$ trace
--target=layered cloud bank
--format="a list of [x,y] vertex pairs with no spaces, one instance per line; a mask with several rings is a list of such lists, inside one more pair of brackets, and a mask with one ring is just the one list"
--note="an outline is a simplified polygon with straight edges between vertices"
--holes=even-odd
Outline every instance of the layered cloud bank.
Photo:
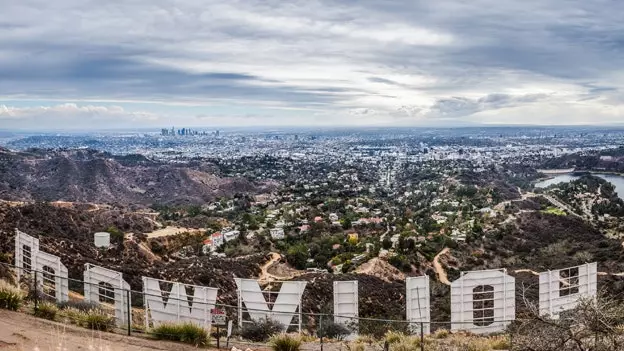
[[399,1],[389,3],[374,1],[232,1],[226,2],[190,0],[129,2],[125,1],[100,2],[72,0],[50,2],[35,0],[5,4],[0,22],[0,100],[0,122],[9,127],[29,127],[83,120],[87,126],[99,127],[112,123],[141,126],[177,123],[224,125],[245,123],[251,125],[456,125],[468,123],[510,124],[616,124],[624,121],[624,99],[620,98],[624,83],[624,45],[622,41],[624,2],[549,1]]

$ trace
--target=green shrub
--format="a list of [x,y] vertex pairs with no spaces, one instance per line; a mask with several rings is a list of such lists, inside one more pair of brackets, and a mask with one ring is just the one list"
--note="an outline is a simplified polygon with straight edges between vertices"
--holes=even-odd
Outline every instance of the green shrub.
[[284,333],[279,333],[281,334],[276,334],[270,338],[269,344],[274,351],[299,351],[302,343],[301,338]]
[[209,335],[207,330],[196,324],[188,322],[186,323],[164,323],[152,329],[151,333],[156,339],[175,341],[187,343],[197,346],[207,346],[209,343]]
[[50,320],[54,320],[57,314],[58,310],[57,306],[55,304],[48,302],[40,302],[34,312],[34,315],[40,318],[42,318]]
[[81,312],[79,316],[80,320],[80,325],[87,328],[95,330],[106,331],[110,331],[114,329],[115,325],[115,317],[111,316],[104,311],[100,309],[95,309],[85,312]]
[[284,329],[283,325],[278,322],[268,318],[261,320],[255,320],[249,323],[244,325],[241,332],[241,336],[245,339],[255,342],[265,342],[272,336],[279,333]]
[[317,333],[318,337],[322,337],[331,339],[342,340],[351,334],[351,330],[346,326],[342,324],[333,322],[333,319],[327,318],[323,318],[322,325],[318,328]]
[[22,304],[25,297],[25,294],[16,286],[10,284],[4,280],[0,280],[0,308],[17,311]]

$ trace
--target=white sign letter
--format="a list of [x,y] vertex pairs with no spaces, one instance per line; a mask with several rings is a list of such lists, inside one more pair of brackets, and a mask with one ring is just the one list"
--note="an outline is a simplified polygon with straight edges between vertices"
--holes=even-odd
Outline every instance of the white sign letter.
[[539,278],[539,303],[540,315],[549,315],[553,318],[558,319],[560,312],[575,308],[580,298],[583,297],[596,296],[597,290],[597,263],[584,264],[584,265],[540,273]]
[[406,279],[406,309],[407,319],[410,323],[410,329],[415,333],[420,332],[421,324],[425,335],[430,333],[430,285],[428,276],[422,276],[420,277],[410,277]]
[[515,278],[507,275],[505,270],[485,270],[481,271],[462,272],[461,278],[451,283],[451,331],[463,330],[475,333],[490,333],[502,331],[515,319]]
[[352,329],[357,330],[359,312],[358,293],[358,281],[335,281],[334,284],[334,322],[346,325]]
[[[217,298],[218,289],[203,286],[187,285],[181,283],[165,281],[147,277],[142,277],[143,285],[144,299],[146,306],[150,313],[155,326],[164,322],[183,322],[187,321],[201,326],[210,331],[211,321],[211,317],[210,312],[215,306]],[[162,291],[160,285],[161,282],[173,285],[170,291]],[[193,288],[193,295],[187,295],[187,287]],[[167,296],[167,301],[164,300],[164,296]]]
[[129,303],[131,303],[128,292],[130,288],[129,284],[123,280],[122,274],[118,272],[90,264],[85,264],[84,279],[85,300],[89,302],[114,304],[115,315],[118,325],[124,325],[128,323],[127,312]]
[[[298,309],[301,314],[301,301],[307,282],[303,281],[295,281],[281,282],[281,289],[271,309],[269,308],[258,282],[252,279],[248,279],[234,278],[238,288],[239,304],[239,326],[242,326],[242,304],[244,304],[252,320],[256,321],[268,318],[277,321],[286,329],[290,326],[293,316]],[[301,321],[301,315],[298,320]]]
[[55,299],[58,302],[68,301],[69,297],[68,280],[68,270],[61,262],[59,257],[41,251],[35,252],[34,269],[38,272],[37,285],[39,291],[48,296]]

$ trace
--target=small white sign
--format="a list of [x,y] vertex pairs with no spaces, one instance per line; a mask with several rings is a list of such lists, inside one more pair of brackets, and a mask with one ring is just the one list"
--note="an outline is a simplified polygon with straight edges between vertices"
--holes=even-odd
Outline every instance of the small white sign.
[[212,323],[213,325],[222,326],[226,325],[226,315],[223,311],[216,309],[212,309],[211,312],[212,319]]

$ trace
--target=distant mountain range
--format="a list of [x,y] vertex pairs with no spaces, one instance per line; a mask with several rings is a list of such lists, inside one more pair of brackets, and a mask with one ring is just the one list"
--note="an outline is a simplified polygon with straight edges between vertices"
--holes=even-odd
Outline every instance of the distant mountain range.
[[140,155],[115,156],[108,153],[91,150],[51,150],[33,149],[21,152],[0,148],[0,199],[16,201],[61,201],[126,204],[201,204],[222,196],[230,196],[240,192],[251,193],[259,193],[272,190],[273,185],[265,183],[254,183],[242,178],[223,178],[216,174],[216,167],[208,162],[176,163],[166,163],[154,161]]

